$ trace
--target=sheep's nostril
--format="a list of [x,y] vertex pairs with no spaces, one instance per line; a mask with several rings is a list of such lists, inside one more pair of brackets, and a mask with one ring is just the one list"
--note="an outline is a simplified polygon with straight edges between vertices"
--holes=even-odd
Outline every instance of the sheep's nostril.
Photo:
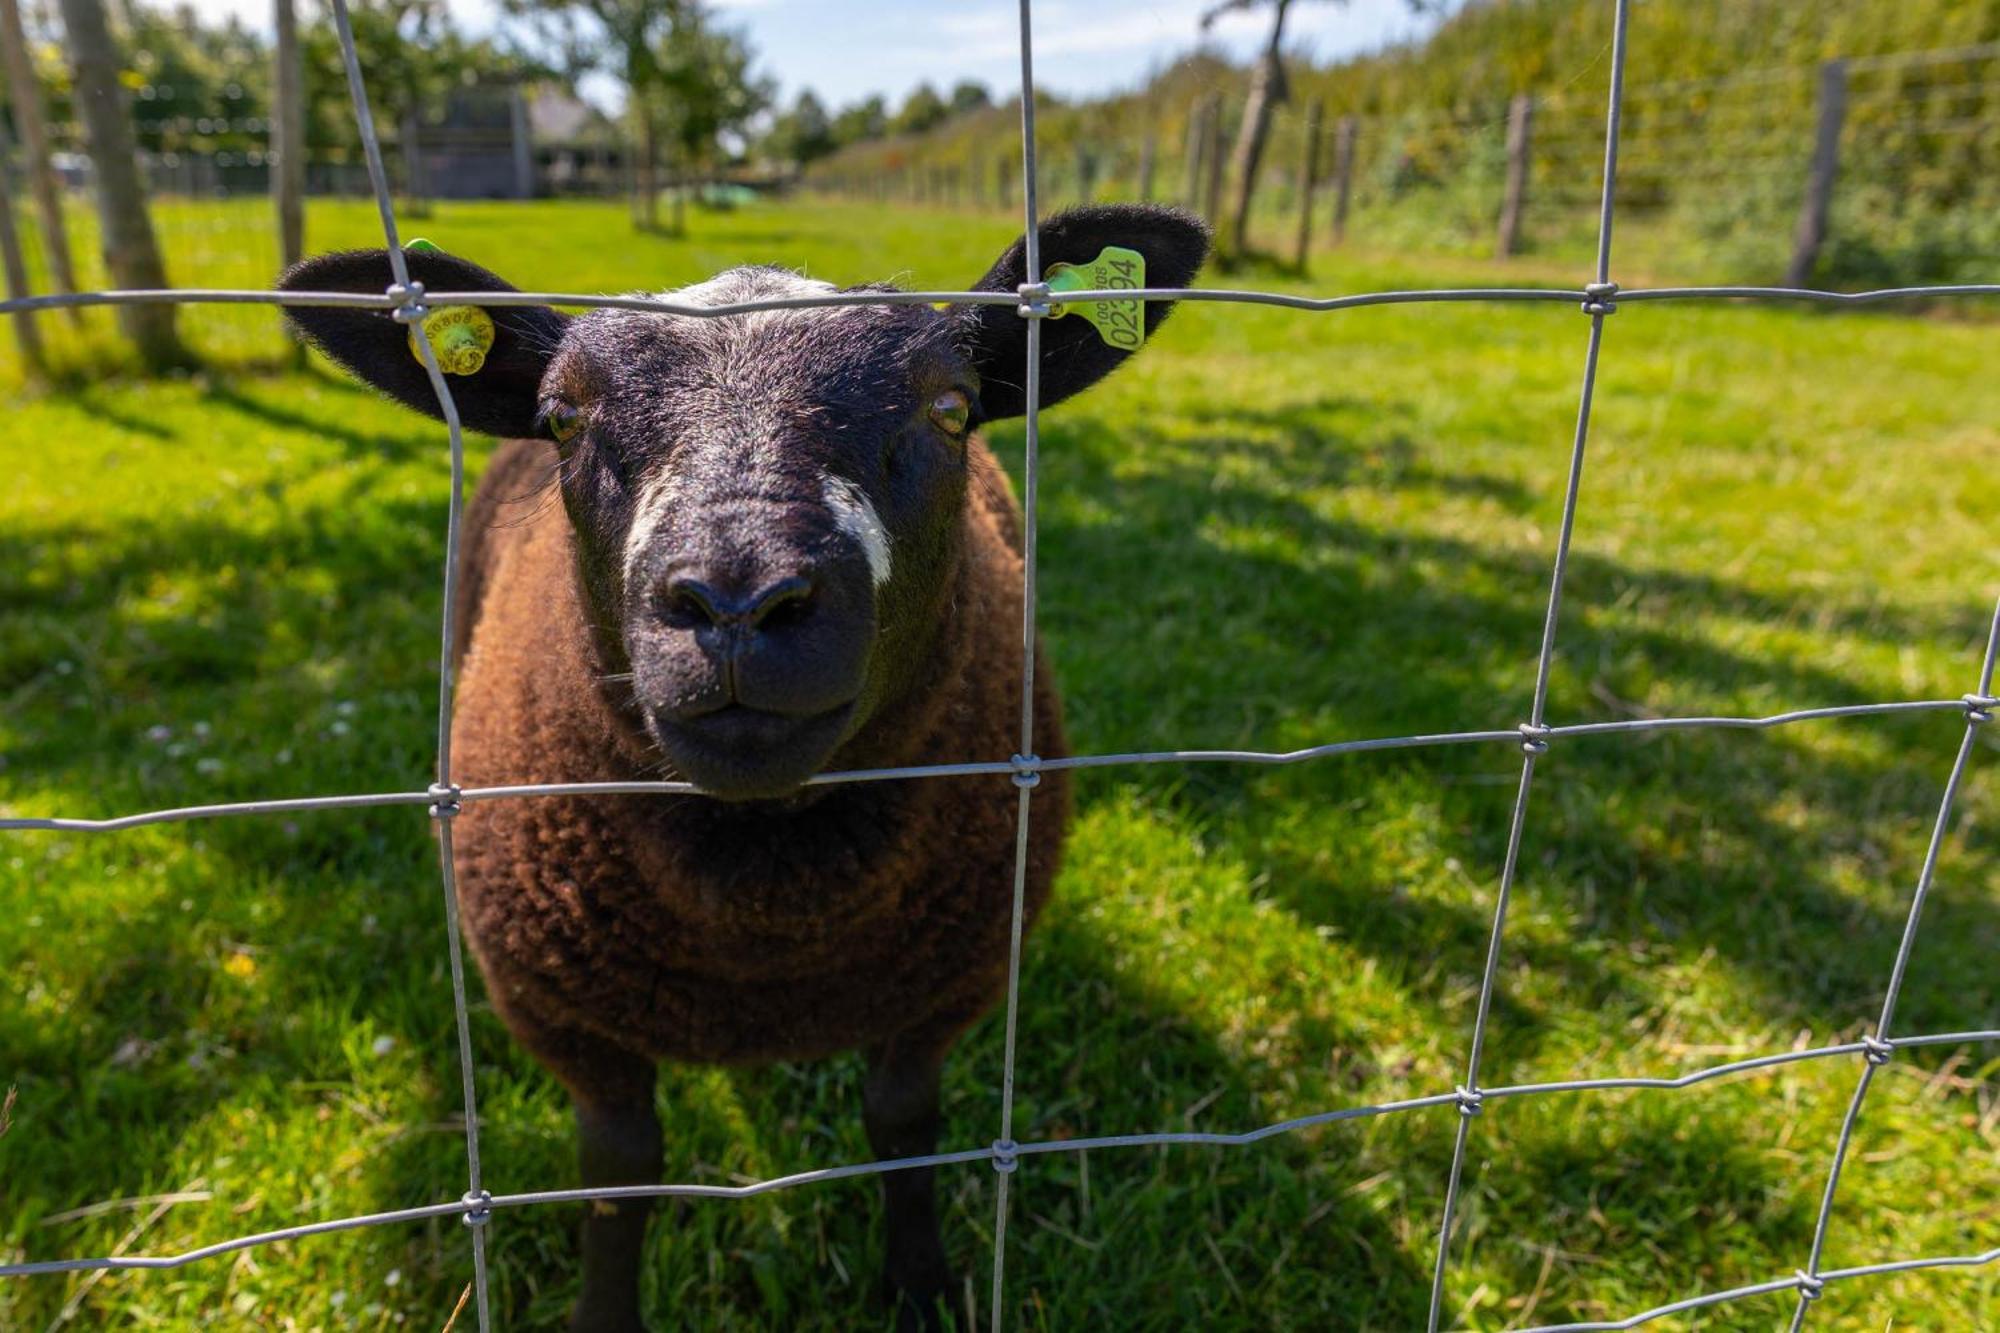
[[710,587],[698,580],[682,576],[671,579],[662,591],[660,612],[669,623],[684,628],[699,628],[704,626],[725,624],[734,618],[726,611],[726,603]]
[[744,597],[732,597],[698,579],[683,575],[670,579],[660,591],[659,613],[668,624],[685,629],[722,628],[775,629],[799,622],[808,613],[815,588],[810,578],[799,574],[775,581]]
[[756,594],[743,620],[748,626],[774,629],[795,623],[807,614],[814,589],[812,582],[804,576],[793,576],[773,583]]

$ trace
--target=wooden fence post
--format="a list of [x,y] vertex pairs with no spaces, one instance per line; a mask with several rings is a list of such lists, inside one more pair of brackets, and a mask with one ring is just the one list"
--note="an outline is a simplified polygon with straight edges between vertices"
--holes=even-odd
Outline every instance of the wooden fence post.
[[1335,166],[1335,198],[1333,214],[1333,242],[1337,245],[1344,242],[1351,196],[1351,187],[1359,123],[1354,115],[1344,115],[1339,122],[1336,135]]
[[1078,184],[1078,203],[1089,203],[1094,192],[1097,162],[1095,157],[1085,148],[1079,147],[1076,154],[1076,168]]
[[1210,107],[1209,101],[1205,98],[1190,109],[1185,132],[1185,153],[1183,191],[1183,204],[1189,211],[1198,211],[1201,201],[1201,184],[1207,141],[1207,119]]
[[[26,173],[35,204],[53,289],[59,293],[75,293],[77,285],[62,209],[60,189],[53,167],[45,117],[27,46],[18,0],[0,0],[0,69],[4,71],[17,129],[21,139]],[[67,311],[72,324],[82,325],[83,311],[77,306]]]
[[[0,125],[0,267],[4,267],[7,296],[11,299],[21,299],[30,295],[25,265],[14,220],[11,189],[7,166],[11,145],[4,125]],[[12,326],[24,361],[30,369],[39,370],[45,365],[44,353],[33,311],[17,310],[12,313]]]
[[1518,251],[1526,202],[1531,148],[1533,99],[1523,92],[1513,98],[1510,107],[1506,144],[1507,160],[1504,197],[1498,225],[1496,251],[1499,258],[1508,258]]
[[1846,62],[1835,59],[1821,64],[1818,98],[1818,124],[1808,183],[1796,231],[1794,248],[1786,278],[1787,287],[1805,288],[1810,282],[1826,237],[1833,190],[1838,168],[1839,142],[1844,120],[1847,88]]
[[1306,269],[1311,232],[1313,202],[1318,183],[1317,177],[1322,121],[1322,104],[1316,100],[1307,107],[1304,128],[1304,144],[1299,174],[1299,217],[1294,260],[1294,265],[1302,274]]
[[1010,158],[1002,154],[995,162],[995,197],[998,208],[1004,211],[1012,207],[1012,195],[1010,178],[1011,170]]
[[1209,113],[1205,122],[1205,155],[1206,177],[1203,187],[1204,204],[1202,214],[1213,226],[1219,226],[1221,212],[1225,162],[1223,148],[1222,109],[1223,104],[1220,94],[1210,96]]
[[1138,166],[1137,197],[1140,202],[1150,202],[1153,194],[1156,152],[1156,134],[1150,128],[1143,139]]
[[298,43],[294,0],[274,0],[273,134],[270,141],[276,158],[271,170],[271,183],[278,224],[282,265],[288,269],[303,259],[304,223],[305,135],[302,57]]

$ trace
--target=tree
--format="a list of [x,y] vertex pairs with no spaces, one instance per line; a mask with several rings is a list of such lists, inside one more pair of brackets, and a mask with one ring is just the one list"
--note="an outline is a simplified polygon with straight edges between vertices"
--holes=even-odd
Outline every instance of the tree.
[[[50,146],[40,93],[17,0],[0,0],[0,60],[3,64],[15,123],[20,138],[54,289],[61,293],[75,292],[77,287],[61,206],[60,191],[50,157]],[[72,322],[81,322],[81,308],[72,307],[69,312]]]
[[948,106],[931,85],[926,82],[914,89],[903,103],[890,127],[894,133],[912,135],[921,134],[941,123],[951,114]]
[[[1269,5],[1272,11],[1272,25],[1263,50],[1253,70],[1241,128],[1232,153],[1231,170],[1236,186],[1230,231],[1230,250],[1239,255],[1246,251],[1248,216],[1267,140],[1273,108],[1287,100],[1288,92],[1282,56],[1284,25],[1293,0],[1221,0],[1201,16],[1201,27],[1206,32],[1224,15]],[[1405,0],[1411,11],[1422,11],[1444,0]],[[1344,5],[1348,0],[1333,0]]]
[[955,116],[987,108],[992,104],[990,92],[985,85],[973,80],[962,80],[953,87],[949,100],[950,113]]
[[[120,76],[122,67],[100,0],[60,0],[78,110],[84,123],[93,161],[104,258],[114,281],[123,289],[162,289],[168,285],[140,177],[129,104]],[[157,371],[188,363],[190,358],[178,335],[175,306],[164,303],[117,306],[120,328],[133,341],[146,368]]]
[[591,71],[607,74],[624,84],[628,110],[638,141],[636,180],[638,226],[657,228],[658,171],[663,130],[660,103],[662,76],[659,54],[669,39],[669,30],[687,10],[697,8],[696,0],[501,0],[506,13],[532,23],[544,41],[562,51],[566,76],[573,79]]
[[777,159],[801,168],[829,155],[838,147],[831,118],[824,106],[813,92],[805,90],[799,94],[790,110],[778,116],[766,140],[766,151]]
[[[528,77],[538,70],[533,62],[486,39],[467,39],[452,23],[444,0],[349,0],[349,17],[358,61],[366,77],[368,93],[378,124],[395,126],[403,156],[403,189],[414,200],[424,195],[419,145],[421,119],[426,108],[436,106],[454,88],[476,82],[500,82]],[[354,145],[358,140],[345,79],[345,64],[327,3],[328,21],[313,24],[302,36],[309,134],[325,143]]]
[[288,269],[303,259],[305,138],[303,67],[299,46],[294,0],[275,0],[273,9],[275,40],[272,57],[273,83],[271,143],[276,157],[270,173],[283,264]]
[[[677,184],[684,184],[686,176],[714,167],[725,136],[741,136],[750,121],[768,106],[772,96],[771,84],[750,74],[754,55],[742,33],[713,27],[700,6],[689,3],[669,26],[654,57],[659,71],[656,104],[651,113],[658,118],[672,153]],[[674,230],[682,229],[684,190],[676,188]]]
[[834,119],[832,130],[837,146],[842,146],[881,138],[888,132],[888,115],[884,98],[879,95],[872,95],[862,101],[843,108]]

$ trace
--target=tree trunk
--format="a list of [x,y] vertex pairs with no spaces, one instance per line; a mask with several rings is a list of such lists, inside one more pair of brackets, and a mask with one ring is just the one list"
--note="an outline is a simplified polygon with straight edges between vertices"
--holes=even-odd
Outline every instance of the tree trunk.
[[[95,171],[104,258],[114,282],[122,289],[159,289],[169,286],[153,229],[140,176],[126,94],[119,81],[120,64],[100,0],[60,0],[74,81],[74,99],[86,129]],[[187,364],[190,358],[177,333],[175,306],[168,304],[117,306],[119,325],[136,346],[145,365],[152,371]]]
[[[52,164],[46,124],[17,0],[0,0],[0,57],[23,150],[27,175],[35,203],[53,290],[59,293],[74,293],[78,288],[64,221],[60,188]],[[72,306],[68,313],[72,323],[81,325],[83,310]]]
[[[25,266],[14,219],[11,187],[6,171],[9,142],[4,125],[0,125],[0,268],[4,268],[5,289],[8,299],[21,299],[30,296]],[[44,351],[33,311],[23,309],[12,312],[12,323],[23,362],[32,371],[40,371],[45,365]]]
[[1286,101],[1287,91],[1281,56],[1283,29],[1290,0],[1275,0],[1272,30],[1262,57],[1254,70],[1242,124],[1232,156],[1231,167],[1237,185],[1231,230],[1231,249],[1240,256],[1248,251],[1248,219],[1274,107]]
[[305,134],[302,65],[298,42],[294,0],[274,0],[275,39],[273,81],[273,126],[271,145],[277,159],[270,174],[283,264],[288,269],[303,259],[304,231]]

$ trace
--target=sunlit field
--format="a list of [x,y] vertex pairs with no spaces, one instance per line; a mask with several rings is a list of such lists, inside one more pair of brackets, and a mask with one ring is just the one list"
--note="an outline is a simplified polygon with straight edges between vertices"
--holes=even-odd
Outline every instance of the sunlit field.
[[[1411,306],[1316,314],[1248,306],[1186,306],[1127,371],[1043,420],[1042,616],[1078,752],[1299,745],[1514,725],[1527,717],[1589,322],[1571,304]],[[287,352],[271,309],[183,312],[212,369],[163,382],[101,377],[30,388],[4,346],[9,483],[0,497],[0,814],[101,816],[202,801],[422,788],[429,782],[447,473],[444,431]],[[440,891],[427,818],[406,809],[173,824],[109,834],[0,833],[0,1084],[19,1088],[0,1152],[0,1258],[171,1252],[257,1230],[460,1197],[466,1174]],[[1555,723],[1958,697],[1973,689],[2000,579],[2000,389],[1993,327],[1933,313],[1630,303],[1609,320],[1548,708]],[[1170,1129],[1238,1131],[1296,1115],[1450,1091],[1463,1067],[1520,761],[1508,743],[1370,754],[1297,765],[1112,768],[1083,775],[1066,871],[1025,960],[1016,1137],[1044,1139]],[[1942,712],[1729,731],[1558,739],[1537,769],[1481,1082],[1662,1074],[1857,1037],[1876,1016],[1964,715]],[[1007,1287],[1014,1327],[1034,1329],[1421,1329],[1457,1111],[1449,1106],[1310,1129],[1245,1148],[1166,1148],[1034,1157],[1015,1176]],[[1480,1330],[1617,1317],[1704,1291],[1787,1276],[1805,1263],[1829,1158],[1861,1059],[1806,1062],[1692,1088],[1492,1101],[1473,1125],[1446,1322]],[[621,204],[446,205],[409,228],[526,286],[588,292],[674,286],[739,262],[781,262],[836,281],[970,282],[1018,230],[1002,218],[808,203],[693,215],[687,238],[634,235]],[[335,1233],[160,1272],[0,1280],[0,1326],[341,1329],[442,1328],[471,1275],[466,1229],[453,1220]],[[1990,1044],[1901,1051],[1875,1081],[1833,1213],[1823,1268],[1987,1249],[2000,1231],[2000,1053]],[[645,1285],[657,1328],[879,1328],[876,1184],[862,1179],[659,1210]],[[729,1184],[864,1159],[858,1058],[745,1072],[671,1068],[659,1086],[670,1180]],[[2000,1028],[2000,744],[1988,726],[1970,763],[1895,1022],[1900,1035]],[[475,995],[474,1034],[487,1187],[497,1192],[576,1185],[566,1100]],[[2000,1264],[1829,1284],[1810,1328],[1974,1330],[2000,1311]],[[502,1211],[489,1226],[499,1326],[554,1327],[575,1291],[574,1207]],[[1542,259],[1499,265],[1367,253],[1318,255],[1309,281],[1253,270],[1230,282],[1320,293],[1448,284],[1577,285],[1590,275]],[[165,211],[169,268],[183,286],[269,285],[276,263],[255,202]],[[948,1070],[945,1148],[980,1147],[997,1134],[1001,1026],[977,1026]],[[941,1172],[948,1240],[983,1328],[995,1176],[983,1162]],[[43,320],[61,366],[89,366],[112,345],[110,312]],[[314,203],[312,250],[380,243],[369,204]],[[1790,1292],[1717,1307],[1664,1327],[1767,1330],[1790,1316]],[[1018,472],[1023,431],[1011,422],[991,439]]]

